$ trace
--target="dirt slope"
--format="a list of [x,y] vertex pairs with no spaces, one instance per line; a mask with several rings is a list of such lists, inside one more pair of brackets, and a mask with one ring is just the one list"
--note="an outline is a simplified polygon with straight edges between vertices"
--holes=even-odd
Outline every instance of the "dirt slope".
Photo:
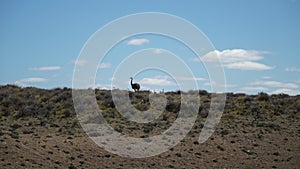
[[[200,133],[210,105],[211,94],[201,90],[201,105],[198,118],[192,130],[180,143],[169,151],[154,157],[135,159],[121,157],[110,153],[99,147],[87,136],[78,123],[72,101],[71,89],[66,88],[49,90],[33,88],[22,88],[10,85],[0,86],[0,168],[242,168],[246,169],[255,168],[300,168],[300,162],[300,96],[276,95],[269,95],[262,93],[252,96],[228,93],[224,113],[215,133],[203,145],[197,142]],[[168,99],[166,110],[156,121],[144,125],[129,122],[118,113],[111,99],[110,91],[102,90],[96,90],[96,97],[100,108],[104,113],[106,120],[118,131],[134,137],[146,137],[158,134],[168,128],[176,118],[180,104],[180,92],[165,93]],[[149,107],[148,91],[137,93],[130,93],[131,103],[138,109],[146,111]]]

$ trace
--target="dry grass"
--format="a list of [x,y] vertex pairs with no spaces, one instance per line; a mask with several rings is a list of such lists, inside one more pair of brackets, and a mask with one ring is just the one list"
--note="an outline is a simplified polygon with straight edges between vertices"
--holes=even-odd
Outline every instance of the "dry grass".
[[[199,109],[199,115],[193,128],[187,136],[176,146],[169,151],[157,156],[141,159],[124,158],[110,153],[99,147],[89,139],[80,126],[77,120],[72,101],[71,89],[65,88],[59,88],[48,90],[33,88],[22,88],[12,85],[0,86],[0,168],[298,168],[300,156],[299,142],[300,134],[299,112],[300,108],[300,96],[276,95],[269,95],[262,93],[255,95],[236,94],[228,93],[224,112],[221,121],[212,137],[202,145],[197,141],[210,106],[211,94],[204,91],[199,91],[201,105]],[[112,100],[110,90],[95,90],[96,97],[99,107],[103,111],[103,115],[107,122],[118,131],[131,136],[144,138],[161,133],[171,126],[178,114],[181,99],[179,91],[166,93],[167,103],[165,111],[155,120],[146,124],[142,124],[130,121],[123,117],[117,110]],[[137,110],[146,110],[150,109],[149,97],[150,91],[142,91],[138,93],[129,92],[131,103]]]

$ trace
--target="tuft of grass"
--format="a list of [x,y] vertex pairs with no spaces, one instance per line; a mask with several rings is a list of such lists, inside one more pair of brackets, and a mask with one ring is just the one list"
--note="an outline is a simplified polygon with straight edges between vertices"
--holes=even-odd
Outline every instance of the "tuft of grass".
[[257,97],[258,100],[261,101],[268,101],[270,97],[269,96],[267,93],[261,92],[260,92]]
[[19,139],[19,136],[17,132],[13,132],[11,133],[10,134],[11,138],[15,139]]
[[222,147],[223,146],[218,145],[217,148],[222,151],[226,150]]
[[222,137],[229,134],[229,131],[227,130],[222,130],[221,133]]
[[67,168],[72,169],[77,169],[73,164],[69,164],[71,165]]

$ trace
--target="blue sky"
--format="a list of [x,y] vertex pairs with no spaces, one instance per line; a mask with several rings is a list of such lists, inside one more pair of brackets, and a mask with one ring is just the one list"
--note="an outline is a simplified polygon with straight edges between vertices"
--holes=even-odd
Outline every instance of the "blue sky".
[[[2,0],[0,4],[0,74],[0,85],[14,83],[23,86],[32,86],[44,88],[50,88],[67,86],[72,87],[72,79],[75,62],[82,48],[91,35],[103,26],[116,19],[131,14],[145,12],[162,12],[178,16],[187,20],[199,28],[209,39],[216,49],[214,52],[220,56],[226,77],[228,92],[244,92],[254,94],[262,91],[270,93],[277,93],[300,94],[300,59],[299,55],[300,39],[300,2],[296,0],[266,0],[262,1],[258,0],[248,1],[233,0],[219,1],[215,0],[205,1],[173,1],[169,0],[157,1],[142,1],[138,0],[124,1],[71,1],[66,0],[62,1],[30,1]],[[179,55],[191,68],[196,75],[196,79],[200,89],[210,90],[214,82],[210,81],[204,67],[198,66],[205,62],[214,62],[215,58],[209,55],[202,56],[198,58],[188,51],[177,42],[161,36],[153,35],[139,35],[125,40],[119,44],[108,54],[100,65],[96,77],[95,86],[102,88],[109,88],[112,81],[113,73],[124,57],[132,52],[148,48],[158,48],[167,49]],[[166,73],[153,70],[137,73],[134,81],[141,83],[142,88],[148,90],[177,90],[176,81]],[[130,75],[128,75],[128,82],[121,83],[114,87],[126,89],[130,87],[128,83]],[[83,59],[79,64],[85,64]]]

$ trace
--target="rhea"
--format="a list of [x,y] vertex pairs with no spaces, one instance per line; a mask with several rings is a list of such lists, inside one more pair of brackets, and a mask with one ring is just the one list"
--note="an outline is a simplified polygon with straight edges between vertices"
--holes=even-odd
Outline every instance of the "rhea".
[[131,86],[132,88],[135,92],[140,90],[140,84],[136,83],[133,83],[133,79],[134,78],[130,77],[131,81]]

